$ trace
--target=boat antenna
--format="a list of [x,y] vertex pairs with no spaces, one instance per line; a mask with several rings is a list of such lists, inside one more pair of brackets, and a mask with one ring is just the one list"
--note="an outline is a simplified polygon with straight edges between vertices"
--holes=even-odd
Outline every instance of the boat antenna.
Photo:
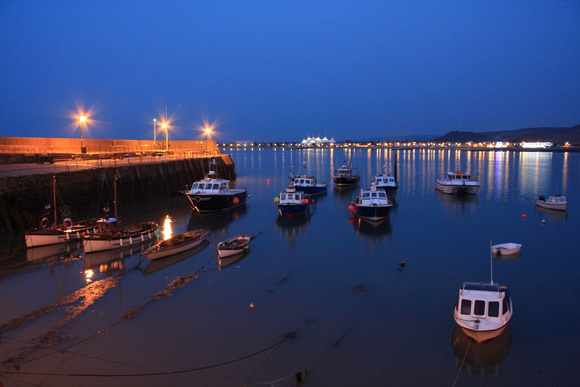
[[56,229],[57,225],[57,217],[56,198],[56,179],[54,175],[53,177],[53,201],[54,219],[54,226]]
[[493,286],[493,264],[492,247],[492,240],[490,239],[490,260],[491,278],[491,283]]

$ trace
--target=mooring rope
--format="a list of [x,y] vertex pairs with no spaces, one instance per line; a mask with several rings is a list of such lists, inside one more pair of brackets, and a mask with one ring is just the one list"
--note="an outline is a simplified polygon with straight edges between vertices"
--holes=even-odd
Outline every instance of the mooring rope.
[[468,345],[467,347],[461,363],[455,379],[453,385],[453,387],[456,385],[459,376],[463,366],[469,349],[471,342],[471,340],[468,341]]

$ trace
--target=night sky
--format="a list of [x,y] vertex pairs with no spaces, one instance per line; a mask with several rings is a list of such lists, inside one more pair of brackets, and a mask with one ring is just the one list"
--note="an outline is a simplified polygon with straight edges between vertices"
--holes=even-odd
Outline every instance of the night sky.
[[580,1],[539,0],[439,1],[221,1],[217,0],[149,1],[0,0],[0,136],[79,138],[78,113],[89,114],[88,128],[83,130],[83,138],[116,139],[153,139],[153,118],[171,120],[170,140],[203,139],[200,127],[214,125],[213,139],[221,141],[299,141],[309,136],[332,137],[338,141],[376,139],[410,135],[442,135],[450,131],[491,131],[538,127],[567,127],[580,124]]

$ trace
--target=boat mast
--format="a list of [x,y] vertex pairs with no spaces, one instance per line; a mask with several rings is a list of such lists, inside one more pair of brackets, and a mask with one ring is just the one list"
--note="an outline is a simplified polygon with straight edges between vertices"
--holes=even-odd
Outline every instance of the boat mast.
[[56,179],[54,175],[53,177],[53,203],[54,221],[54,225],[53,227],[57,228],[57,218],[56,199]]
[[117,180],[117,175],[115,175],[114,178],[114,215],[116,219],[117,217],[117,184],[116,186]]
[[491,277],[491,284],[493,284],[493,264],[492,247],[492,241],[490,238],[490,259]]

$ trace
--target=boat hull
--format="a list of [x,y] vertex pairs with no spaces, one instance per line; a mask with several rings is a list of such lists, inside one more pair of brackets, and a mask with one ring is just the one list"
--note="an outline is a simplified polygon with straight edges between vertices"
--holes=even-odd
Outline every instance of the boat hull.
[[548,203],[544,201],[538,199],[537,198],[535,202],[538,207],[548,209],[562,211],[566,211],[567,209],[568,204],[566,203],[562,204],[556,203]]
[[521,244],[509,243],[504,243],[506,244],[501,244],[495,245],[491,247],[492,251],[493,254],[502,255],[511,255],[516,254],[520,252],[522,246]]
[[96,229],[95,225],[87,225],[80,227],[75,227],[65,230],[60,228],[56,229],[42,229],[25,232],[25,241],[27,247],[34,247],[78,241],[82,239],[83,235],[94,232]]
[[357,213],[359,217],[374,221],[385,219],[388,215],[391,206],[361,206],[357,206]]
[[308,186],[303,186],[297,185],[295,186],[297,191],[301,191],[303,192],[305,196],[313,196],[323,194],[327,192],[327,187],[326,185],[322,186],[314,186],[316,187]]
[[245,204],[247,196],[247,190],[237,190],[237,192],[232,192],[229,194],[220,195],[206,194],[187,194],[188,199],[189,199],[195,211],[200,213],[219,212],[225,212],[241,206]]
[[219,243],[217,246],[218,254],[219,258],[224,258],[236,255],[244,252],[249,249],[249,243],[251,239],[249,235],[238,235],[227,240]]
[[356,175],[354,176],[347,177],[345,176],[336,176],[334,177],[334,181],[336,186],[352,186],[357,185],[360,179],[360,176]]
[[157,237],[157,227],[153,228],[128,235],[124,235],[116,237],[114,236],[101,235],[95,234],[85,237],[83,241],[83,245],[85,253],[89,253],[101,251],[117,249],[140,244],[149,241],[155,240]]
[[450,182],[446,180],[437,180],[437,189],[446,194],[464,193],[473,195],[477,194],[479,188],[479,184],[475,182],[468,181],[455,183],[456,182]]
[[280,215],[283,216],[290,217],[294,216],[298,216],[308,212],[309,206],[308,204],[279,204],[277,205]]

